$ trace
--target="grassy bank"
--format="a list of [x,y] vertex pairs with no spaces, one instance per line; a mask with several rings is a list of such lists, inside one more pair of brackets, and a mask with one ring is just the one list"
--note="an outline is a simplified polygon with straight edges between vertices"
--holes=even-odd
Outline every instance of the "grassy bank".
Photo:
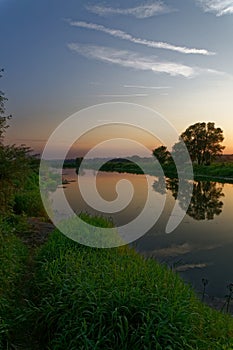
[[39,348],[44,349],[141,349],[210,349],[230,349],[230,343],[233,347],[233,321],[229,316],[221,314],[205,306],[197,300],[193,292],[176,274],[152,260],[145,260],[133,251],[127,248],[109,249],[96,249],[85,247],[71,241],[57,231],[51,235],[49,240],[40,250],[36,258],[35,278],[32,282],[33,290],[33,301],[27,311],[27,327],[34,326],[31,330],[33,335],[39,342]]
[[[197,299],[192,289],[184,284],[180,277],[166,267],[158,264],[153,260],[145,260],[130,248],[104,249],[90,248],[71,241],[59,232],[55,230],[47,242],[39,248],[25,246],[23,242],[30,242],[25,237],[31,233],[26,224],[27,216],[43,216],[43,209],[39,194],[37,172],[32,172],[25,180],[19,191],[11,191],[10,203],[1,204],[3,218],[0,222],[0,262],[1,266],[0,279],[0,349],[35,350],[46,349],[50,350],[103,349],[133,349],[184,350],[188,349],[213,350],[230,350],[233,346],[233,318],[215,311],[204,305]],[[89,218],[87,219],[94,225],[107,227],[112,225],[101,218]]]
[[[146,174],[157,176],[161,175],[161,167],[153,161],[153,158],[139,158],[138,156],[136,160],[132,159],[122,159],[106,160],[102,167],[101,164],[104,160],[93,159],[86,161],[85,166],[90,169],[100,169],[101,171],[112,172],[126,173],[141,174],[145,173]],[[193,170],[194,178],[198,180],[207,180],[212,181],[226,182],[233,183],[233,162],[221,161],[223,162],[216,162],[209,165],[201,165],[193,164]],[[171,162],[162,165],[163,171],[165,175],[170,178],[177,178],[177,172],[175,164]],[[68,162],[64,164],[64,168],[71,167],[76,168],[75,162]],[[188,179],[190,175],[188,171],[184,166],[183,172]]]
[[22,312],[18,310],[18,303],[21,296],[21,291],[19,287],[21,284],[28,258],[28,250],[18,237],[15,236],[15,226],[10,225],[0,219],[0,267],[1,265],[0,274],[0,349],[9,349],[12,342],[13,331],[17,325],[17,316]]
[[210,179],[217,180],[220,182],[233,182],[233,163],[214,163],[208,166],[202,165],[194,165],[194,176],[198,179],[202,179],[200,178],[212,180]]
[[[230,350],[233,346],[233,318],[213,310],[201,303],[196,297],[192,289],[185,284],[178,275],[151,259],[146,260],[132,250],[126,247],[107,249],[90,248],[71,241],[56,230],[52,233],[47,243],[37,250],[29,251],[11,229],[4,224],[1,228],[1,241],[0,262],[2,267],[0,277],[0,349],[66,349],[70,350],[83,349],[173,349],[201,349],[205,350],[224,349]],[[93,217],[93,225],[97,221]]]
[[[220,163],[213,163],[209,166],[193,164],[193,170],[194,178],[198,180],[202,179],[205,180],[212,180],[221,182],[233,182],[233,163],[227,163],[224,162]],[[141,174],[144,172],[140,168],[140,163],[143,168],[147,174],[158,176],[159,172],[159,167],[157,171],[151,159],[151,163],[147,160],[138,163],[138,165],[130,161],[126,162],[109,161],[101,167],[101,171],[111,171]],[[172,178],[177,178],[177,173],[175,165],[172,163],[170,164],[166,164],[162,165],[165,176]],[[187,178],[188,176],[191,174],[187,174]],[[185,174],[185,168],[184,171]]]

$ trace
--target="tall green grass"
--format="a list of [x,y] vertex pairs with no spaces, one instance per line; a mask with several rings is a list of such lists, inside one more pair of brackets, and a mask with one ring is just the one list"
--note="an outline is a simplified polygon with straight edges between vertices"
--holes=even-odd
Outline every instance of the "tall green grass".
[[218,313],[198,301],[192,290],[175,274],[164,266],[160,265],[153,260],[145,260],[132,250],[125,247],[114,249],[105,249],[89,248],[78,244],[65,237],[56,230],[51,236],[49,240],[40,250],[36,259],[36,267],[34,280],[32,284],[33,290],[33,301],[27,310],[27,327],[33,326],[31,330],[35,339],[40,339],[40,349],[66,349],[70,350],[85,349],[152,349],[165,350],[198,349],[209,350],[233,348],[233,321],[229,316]]
[[1,265],[0,274],[0,349],[8,349],[11,342],[12,333],[12,329],[14,329],[17,323],[16,318],[17,303],[20,296],[19,284],[20,285],[23,277],[28,256],[28,251],[21,241],[14,234],[14,230],[11,225],[0,219],[0,267]]
[[20,215],[24,214],[28,216],[34,216],[41,217],[46,216],[46,214],[41,198],[39,186],[39,175],[35,172],[31,172],[31,174],[27,176],[25,180],[24,185],[20,190],[15,192],[14,199],[13,211],[18,215]]
[[[89,248],[72,241],[57,231],[51,235],[48,242],[38,250],[32,264],[29,267],[28,250],[14,234],[13,227],[0,220],[0,261],[2,269],[0,275],[0,349],[65,349],[69,350],[84,349],[173,349],[228,350],[233,348],[233,321],[231,317],[213,310],[198,301],[193,291],[174,272],[152,260],[145,260],[134,251],[126,247],[111,249]],[[84,214],[84,219],[94,225],[110,226],[101,218],[87,218]]]

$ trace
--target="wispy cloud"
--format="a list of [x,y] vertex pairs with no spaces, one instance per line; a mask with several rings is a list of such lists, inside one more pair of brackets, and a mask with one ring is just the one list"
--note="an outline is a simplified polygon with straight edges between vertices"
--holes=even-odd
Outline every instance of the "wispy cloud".
[[161,14],[167,13],[173,11],[173,10],[168,8],[162,1],[153,1],[153,3],[145,3],[141,5],[135,7],[127,8],[117,8],[102,6],[103,5],[86,6],[87,9],[93,13],[94,13],[101,16],[118,15],[128,15],[133,16],[140,19],[152,17],[156,15]]
[[97,95],[97,97],[117,97],[115,98],[120,97],[124,97],[128,98],[129,97],[146,97],[149,95],[147,94],[100,94],[102,95]]
[[205,12],[211,12],[216,14],[216,16],[221,16],[227,14],[233,14],[233,1],[231,0],[196,0],[197,3],[203,8]]
[[98,46],[94,45],[88,45],[76,43],[71,43],[67,45],[69,49],[82,55],[88,58],[97,60],[111,64],[115,64],[124,67],[132,68],[137,70],[150,71],[157,73],[164,73],[168,74],[172,76],[182,76],[186,78],[190,78],[200,74],[204,74],[227,75],[225,72],[221,72],[216,70],[206,68],[194,67],[189,66],[179,63],[158,60],[156,56],[146,56],[135,52],[124,50],[119,50],[107,47]]
[[77,43],[71,43],[67,45],[69,49],[78,53],[86,57],[99,60],[108,63],[116,64],[125,67],[134,68],[132,69],[147,71],[151,71],[155,73],[166,73],[172,76],[182,76],[188,78],[194,76],[196,73],[194,68],[182,64],[171,62],[164,61],[160,61],[155,57],[150,57],[144,56],[134,52],[123,50],[118,50],[111,48],[99,46],[91,45],[85,45]]
[[169,86],[152,86],[136,85],[124,85],[125,88],[130,88],[145,89],[153,89],[157,90],[164,89],[171,89],[171,87]]
[[72,21],[68,20],[71,26],[75,26],[80,28],[84,28],[98,31],[103,32],[112,36],[118,38],[132,42],[132,43],[144,45],[148,47],[155,48],[170,50],[179,52],[185,54],[193,54],[209,55],[214,55],[216,54],[205,49],[192,48],[188,48],[184,46],[179,46],[164,42],[148,40],[134,37],[132,35],[125,32],[121,30],[113,29],[105,27],[105,26],[93,23],[89,23],[82,21]]

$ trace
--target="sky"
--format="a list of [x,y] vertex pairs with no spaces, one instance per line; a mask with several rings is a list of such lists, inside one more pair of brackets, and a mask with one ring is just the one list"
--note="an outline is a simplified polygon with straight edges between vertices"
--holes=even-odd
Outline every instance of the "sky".
[[[233,153],[233,63],[233,47],[232,43],[233,21],[233,0],[162,0],[158,1],[128,0],[110,1],[50,0],[0,0],[0,24],[1,34],[0,67],[5,69],[0,88],[8,96],[7,110],[13,117],[7,133],[6,142],[19,144],[23,143],[40,152],[51,134],[66,118],[80,110],[97,104],[113,102],[125,102],[138,104],[156,110],[174,126],[179,134],[192,124],[204,121],[212,121],[223,130],[225,138],[224,142],[226,155]],[[93,146],[93,140],[99,141],[99,130],[96,137],[92,132],[83,139],[79,146],[79,153]],[[148,148],[152,147],[153,141],[145,135],[144,141]],[[107,134],[104,129],[101,134]],[[120,128],[116,134],[120,135]]]

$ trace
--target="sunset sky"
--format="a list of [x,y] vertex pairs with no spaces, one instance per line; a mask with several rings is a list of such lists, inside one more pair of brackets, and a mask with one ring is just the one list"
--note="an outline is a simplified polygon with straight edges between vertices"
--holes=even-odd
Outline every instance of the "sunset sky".
[[[161,1],[125,0],[114,1],[46,0],[0,0],[0,26],[2,35],[0,57],[0,67],[5,69],[0,88],[8,96],[7,111],[13,115],[11,126],[7,133],[7,143],[24,143],[40,151],[55,128],[68,117],[79,110],[97,104],[117,101],[134,103],[155,109],[169,121],[181,133],[190,125],[200,121],[212,121],[224,131],[225,154],[233,153],[233,46],[232,42],[233,24],[233,0],[165,0]],[[151,139],[145,135],[145,144],[151,148]],[[86,149],[87,145],[82,143],[82,148]],[[91,134],[92,140],[96,137]]]

